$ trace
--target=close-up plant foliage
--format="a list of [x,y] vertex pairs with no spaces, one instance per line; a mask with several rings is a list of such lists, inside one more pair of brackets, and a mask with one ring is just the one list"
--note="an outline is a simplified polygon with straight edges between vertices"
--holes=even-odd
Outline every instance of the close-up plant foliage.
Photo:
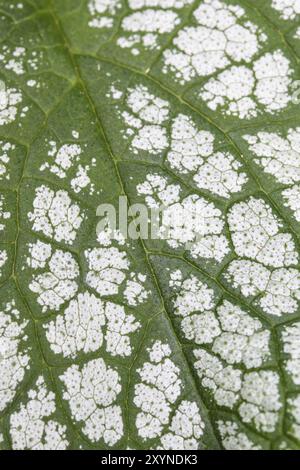
[[0,450],[300,450],[300,437],[300,0],[0,0]]

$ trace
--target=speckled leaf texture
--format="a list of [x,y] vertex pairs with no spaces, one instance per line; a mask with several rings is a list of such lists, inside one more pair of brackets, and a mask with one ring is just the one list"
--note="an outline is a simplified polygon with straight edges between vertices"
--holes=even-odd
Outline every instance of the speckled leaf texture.
[[[17,450],[114,449],[219,450],[300,449],[300,273],[299,266],[300,202],[300,0],[0,0],[0,448]],[[128,204],[142,204],[149,209],[165,205],[164,220],[170,223],[170,236],[145,239],[124,238],[116,229],[114,238],[96,230],[98,204],[117,205],[121,195],[128,197]]]

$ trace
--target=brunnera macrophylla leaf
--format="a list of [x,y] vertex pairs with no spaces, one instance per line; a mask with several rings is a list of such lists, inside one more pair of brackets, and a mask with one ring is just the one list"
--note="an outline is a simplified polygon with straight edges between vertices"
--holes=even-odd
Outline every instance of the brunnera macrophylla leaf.
[[[300,53],[300,0],[0,0],[0,449],[30,449],[156,449],[177,450],[216,449],[300,449],[300,120]],[[134,237],[137,222],[127,208],[135,205],[148,214],[163,206],[162,220],[154,236]],[[98,206],[114,207],[119,220],[126,218],[130,228],[127,236],[118,227],[100,228]]]

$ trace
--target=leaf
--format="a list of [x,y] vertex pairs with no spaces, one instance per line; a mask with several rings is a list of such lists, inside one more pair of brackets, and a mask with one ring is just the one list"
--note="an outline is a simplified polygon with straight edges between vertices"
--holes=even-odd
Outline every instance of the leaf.
[[[0,1],[0,308],[0,448],[11,449],[300,449],[300,274],[299,269],[300,183],[299,60],[300,55],[299,6],[298,0],[238,0],[21,0]],[[148,210],[164,206],[162,222],[154,238],[125,237],[117,230],[99,231],[99,204],[112,204],[123,218],[126,204]],[[131,215],[128,220],[133,235],[137,233],[137,220]]]

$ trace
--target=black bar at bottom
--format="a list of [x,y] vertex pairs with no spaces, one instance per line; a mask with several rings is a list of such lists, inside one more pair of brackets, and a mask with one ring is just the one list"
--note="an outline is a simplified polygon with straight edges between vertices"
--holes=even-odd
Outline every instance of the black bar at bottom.
[[281,464],[285,466],[289,464],[298,465],[300,461],[298,451],[100,451],[94,451],[85,450],[81,451],[48,451],[44,452],[32,451],[0,451],[0,466],[4,469],[4,465],[8,463],[35,464],[47,463],[47,465],[65,463],[69,466],[74,462],[76,468],[81,465],[85,467],[84,470],[88,470],[89,465],[92,469],[100,467],[104,468],[120,466],[127,469],[136,469],[142,466],[154,467],[173,466],[184,466],[202,468],[206,470],[210,469],[219,468],[226,464],[230,465],[231,470],[235,467],[241,469],[241,465],[256,465],[252,470],[257,470],[257,466],[261,466],[265,468],[270,465],[273,460],[279,465]]

